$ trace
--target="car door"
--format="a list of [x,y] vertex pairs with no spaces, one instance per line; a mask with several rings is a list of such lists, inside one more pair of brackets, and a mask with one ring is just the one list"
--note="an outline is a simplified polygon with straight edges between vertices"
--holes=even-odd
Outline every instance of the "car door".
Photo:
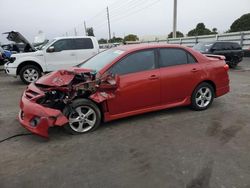
[[[52,71],[66,68],[71,67],[77,65],[77,58],[72,39],[60,39],[55,42],[46,49],[44,53],[45,53],[45,59],[47,67],[47,71]],[[54,50],[50,51],[48,50],[52,47]]]
[[91,38],[76,38],[74,39],[73,39],[75,50],[75,51],[77,58],[77,64],[79,64],[83,62],[93,56],[97,54],[98,53],[97,49],[95,49],[93,42]]
[[142,51],[138,51],[128,55],[124,58],[113,65],[109,72],[113,74],[118,74],[120,77],[119,87],[115,94],[115,98],[108,100],[108,108],[111,115],[124,113],[138,110],[152,107],[160,105],[160,86],[159,69],[156,68],[156,61],[155,50],[146,50]]
[[216,55],[222,55],[226,57],[226,61],[230,61],[230,55],[231,51],[228,44],[226,43],[221,42],[217,42],[217,44],[216,42],[212,48],[213,50],[213,54]]
[[168,104],[172,104],[176,103],[181,102],[191,95],[193,91],[196,86],[201,80],[202,74],[204,74],[200,65],[194,57],[190,53],[183,49],[177,48],[160,48],[159,51],[159,64],[160,68],[161,86],[161,101],[163,105]]

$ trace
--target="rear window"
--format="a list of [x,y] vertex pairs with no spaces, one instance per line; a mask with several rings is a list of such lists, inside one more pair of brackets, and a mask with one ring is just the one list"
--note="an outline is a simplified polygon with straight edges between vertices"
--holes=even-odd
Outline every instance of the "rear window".
[[92,40],[89,38],[81,38],[77,39],[73,39],[74,43],[75,49],[92,49],[94,48]]
[[208,52],[213,45],[215,43],[199,43],[197,44],[192,48],[200,52]]

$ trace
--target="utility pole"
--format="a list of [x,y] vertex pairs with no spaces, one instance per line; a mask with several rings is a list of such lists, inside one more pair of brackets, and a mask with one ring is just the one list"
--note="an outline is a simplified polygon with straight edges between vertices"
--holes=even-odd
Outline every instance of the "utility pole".
[[74,30],[75,36],[77,36],[77,32],[75,27]]
[[87,37],[87,30],[86,21],[84,21],[84,26],[85,34]]
[[177,26],[177,0],[174,0],[173,16],[173,38],[176,38]]
[[111,33],[110,20],[109,12],[109,8],[107,6],[107,15],[108,23],[109,37],[109,42],[111,39]]

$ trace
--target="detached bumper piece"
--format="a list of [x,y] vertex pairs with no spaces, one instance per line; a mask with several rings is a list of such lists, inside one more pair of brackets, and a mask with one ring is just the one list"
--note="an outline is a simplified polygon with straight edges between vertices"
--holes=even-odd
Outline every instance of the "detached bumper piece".
[[58,126],[62,126],[69,122],[68,121],[67,117],[64,116],[60,110],[53,109],[44,107],[27,98],[25,92],[20,102],[20,107],[21,109],[19,115],[19,121],[23,127],[27,129],[33,133],[38,135],[44,137],[48,138],[48,129],[49,127]]

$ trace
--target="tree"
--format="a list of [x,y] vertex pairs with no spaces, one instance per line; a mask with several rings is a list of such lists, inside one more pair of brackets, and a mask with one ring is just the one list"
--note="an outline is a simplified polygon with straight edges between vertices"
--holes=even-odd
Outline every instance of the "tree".
[[124,42],[129,41],[135,41],[139,40],[138,36],[133,34],[130,34],[124,37]]
[[114,36],[110,41],[109,39],[109,43],[122,43],[123,42],[123,38],[117,37]]
[[[179,31],[176,32],[176,37],[179,38],[184,37],[184,34]],[[171,32],[170,34],[169,32],[168,38],[173,38],[173,32]]]
[[102,38],[98,40],[98,43],[101,44],[106,44],[107,43],[107,39],[104,39]]
[[218,32],[217,28],[213,28],[212,30],[212,34],[218,34]]
[[189,36],[193,36],[206,35],[212,34],[212,32],[208,29],[206,28],[204,23],[198,23],[195,29],[189,31],[187,35]]
[[87,35],[88,36],[95,36],[94,33],[93,27],[88,28],[86,29]]
[[246,31],[250,30],[250,13],[246,14],[245,14],[233,22],[233,23],[230,28],[229,32],[233,32]]

